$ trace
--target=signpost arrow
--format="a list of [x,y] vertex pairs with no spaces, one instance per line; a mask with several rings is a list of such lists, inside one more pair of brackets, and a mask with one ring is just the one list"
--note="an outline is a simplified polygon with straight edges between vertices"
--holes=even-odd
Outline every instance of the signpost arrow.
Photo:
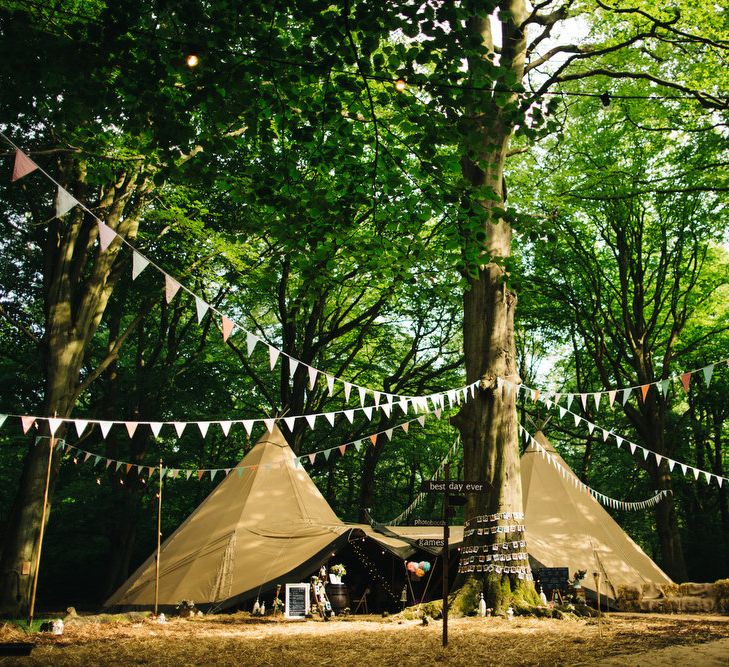
[[448,481],[442,480],[426,480],[421,483],[421,491],[429,493],[453,493],[457,494],[468,493],[474,493],[483,491],[486,485],[483,483],[460,480],[452,480]]

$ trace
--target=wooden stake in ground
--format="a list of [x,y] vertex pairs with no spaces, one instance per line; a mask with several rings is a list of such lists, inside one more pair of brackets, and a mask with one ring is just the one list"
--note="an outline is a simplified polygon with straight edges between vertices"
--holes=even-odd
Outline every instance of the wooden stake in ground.
[[52,434],[49,439],[49,447],[48,464],[45,484],[40,527],[38,552],[32,587],[28,621],[28,629],[30,630],[32,625],[39,572],[47,509],[48,496],[50,479],[53,453],[55,442],[54,436]]
[[161,547],[161,521],[162,499],[162,461],[160,458],[159,467],[159,477],[157,531],[157,548],[155,570],[155,597],[154,614],[156,617],[158,610],[159,578],[160,555]]
[[445,463],[444,469],[445,492],[443,496],[444,539],[442,555],[443,563],[443,599],[442,612],[443,624],[442,645],[446,648],[448,641],[448,632],[447,628],[448,618],[449,570],[449,555],[448,551],[449,547],[448,540],[449,542],[449,477],[450,463]]
[[598,626],[599,636],[602,637],[601,626],[601,592],[600,587],[601,579],[601,575],[599,571],[595,571],[593,574],[595,580],[597,595]]

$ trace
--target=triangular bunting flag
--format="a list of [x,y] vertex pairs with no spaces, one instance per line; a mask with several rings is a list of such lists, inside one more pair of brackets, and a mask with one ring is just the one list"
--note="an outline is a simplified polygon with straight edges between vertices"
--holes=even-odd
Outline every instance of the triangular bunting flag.
[[366,389],[363,387],[358,387],[358,392],[360,400],[361,406],[364,407],[366,395]]
[[390,417],[391,413],[391,405],[386,403],[383,403],[380,407],[387,417]]
[[372,406],[367,406],[369,407],[363,408],[363,411],[366,416],[368,420],[372,420],[373,408]]
[[328,392],[328,395],[331,397],[333,393],[334,385],[334,377],[330,375],[326,374],[326,380]]
[[709,388],[714,369],[714,364],[710,364],[702,369],[703,371],[705,382],[707,387]]
[[588,421],[587,423],[588,427],[589,434],[591,435],[593,432],[595,428],[595,424],[592,423]]
[[228,436],[232,425],[232,421],[226,420],[224,421],[219,421],[218,423],[225,437],[227,437]]
[[216,475],[219,471],[219,469],[213,469],[211,470],[210,471],[210,475],[211,481],[214,480],[214,479]]
[[623,394],[622,403],[624,405],[626,405],[632,390],[632,388],[627,388],[623,390]]
[[359,452],[363,444],[361,440],[359,440],[354,442],[355,447],[357,452]]
[[188,481],[192,474],[192,470],[187,470],[185,473],[185,479]]
[[48,421],[49,428],[51,435],[55,435],[56,432],[63,422],[63,419],[55,418],[49,418]]
[[688,394],[691,377],[691,372],[688,372],[681,375],[681,381],[685,392]]
[[566,414],[566,410],[564,407],[560,406],[558,408],[559,410],[560,418],[564,418],[565,414]]
[[609,392],[608,390],[609,404],[610,408],[612,408],[614,403],[617,391],[615,390],[610,390]]
[[630,442],[629,445],[631,453],[632,454],[634,454],[636,449],[636,447],[635,443]]
[[435,412],[436,419],[440,419],[442,412],[440,409],[436,409]]
[[248,331],[246,337],[247,353],[249,358],[253,352],[258,341],[258,337]]
[[290,377],[294,378],[293,377],[299,365],[299,361],[298,360],[291,357],[288,357],[289,363],[289,367]]
[[344,393],[345,401],[349,401],[351,393],[352,388],[352,384],[348,383],[349,382],[344,382]]
[[284,421],[289,430],[289,431],[293,432],[295,424],[296,418],[297,417],[286,417],[285,416]]
[[424,415],[422,415],[418,417],[417,420],[421,426],[424,426],[426,418]]
[[2,426],[6,420],[8,415],[6,414],[0,414],[0,427],[2,427]]
[[202,321],[206,314],[209,307],[207,303],[202,299],[197,296],[195,298],[196,312],[198,324],[202,323]]
[[165,274],[165,298],[167,303],[169,304],[181,287],[180,283],[167,274]]
[[208,431],[210,425],[210,421],[199,421],[197,422],[196,422],[199,429],[202,437],[203,439],[205,438]]
[[98,229],[100,246],[102,251],[106,251],[109,246],[115,239],[117,235],[116,232],[103,222],[99,220],[98,223]]
[[37,169],[37,166],[28,156],[18,149],[16,148],[14,166],[11,179],[12,183]]
[[349,409],[351,410],[344,410],[344,415],[352,425],[354,418],[354,410]]
[[57,191],[55,203],[55,217],[60,218],[79,203],[71,194],[59,185]]
[[147,259],[137,252],[133,250],[132,273],[132,279],[135,280],[141,273],[150,263]]
[[272,433],[275,423],[275,419],[269,418],[263,420],[266,426],[269,433]]
[[246,431],[248,436],[250,436],[252,431],[252,430],[255,420],[243,420],[243,425]]
[[310,366],[308,366],[309,385],[309,389],[313,390],[315,386],[318,373],[318,370]]
[[644,460],[647,460],[649,452],[650,451],[645,448],[642,448],[641,447],[644,458]]
[[668,460],[668,464],[669,470],[670,471],[672,472],[676,462],[675,461],[671,459],[666,459]]
[[149,422],[150,427],[155,437],[158,437],[160,433],[163,423],[161,422]]
[[574,413],[573,414],[574,422],[575,426],[578,426],[581,420],[581,418],[578,414]]
[[335,415],[334,411],[329,413],[324,413],[324,415],[327,420],[330,424],[332,426],[334,426]]
[[580,393],[580,399],[584,410],[586,411],[587,407],[587,399],[588,395],[586,393],[582,393],[581,395]]
[[646,396],[648,391],[650,387],[650,384],[645,384],[641,386],[642,401],[645,402]]
[[385,430],[385,434],[389,441],[390,439],[391,441],[393,434],[393,428],[392,428]]
[[269,359],[270,369],[273,370],[277,362],[280,352],[278,349],[272,346],[269,346]]
[[602,432],[603,437],[603,441],[606,442],[608,438],[610,433],[607,430],[603,429]]
[[379,407],[381,397],[381,393],[377,391],[374,391],[373,394],[375,407]]
[[74,419],[74,423],[78,437],[81,437],[88,424],[88,420]]
[[177,435],[179,439],[182,435],[184,431],[186,426],[186,422],[174,422],[173,424],[177,434]]
[[667,396],[669,387],[670,387],[670,379],[665,379],[656,384],[660,389],[661,394],[665,397]]
[[699,469],[695,468],[691,468],[695,478],[695,480],[698,480],[699,476],[701,471]]
[[29,430],[35,422],[35,418],[31,416],[21,416],[22,429],[24,434],[27,434]]
[[316,456],[316,452],[312,452],[314,453],[310,453],[308,456],[309,459],[311,464],[315,464],[314,463]]
[[593,396],[595,403],[596,410],[599,410],[600,402],[602,394],[601,392],[594,392]]
[[369,438],[374,446],[375,445],[376,445],[378,434],[373,434],[369,436]]
[[135,432],[138,425],[138,423],[136,422],[125,422],[125,425],[130,439],[131,438],[133,437]]
[[572,394],[568,394],[567,397],[566,402],[566,406],[569,411],[574,398],[574,395]]
[[222,332],[224,344],[228,340],[234,328],[234,322],[225,316],[222,316]]
[[205,470],[198,470],[197,473],[197,477],[199,481],[201,480]]
[[398,404],[400,408],[404,415],[408,415],[408,402],[407,398],[401,398],[398,402]]
[[684,475],[687,473],[687,465],[682,463],[681,462],[680,466]]
[[616,442],[617,447],[620,448],[623,442],[623,438],[619,437],[620,436],[615,436]]
[[340,445],[338,448],[341,455],[342,456],[344,456],[346,449],[347,445]]
[[406,422],[401,425],[402,430],[406,433],[408,433],[409,429],[409,424],[410,423]]
[[328,461],[332,450],[330,449],[325,449],[327,450],[323,450],[323,454],[326,460]]
[[110,421],[99,421],[99,425],[102,435],[105,440],[114,422]]
[[656,461],[656,465],[659,466],[663,458],[664,457],[656,453],[654,453],[654,456]]
[[313,429],[315,428],[315,424],[317,415],[313,414],[314,415],[306,415],[306,420],[308,423],[310,428]]

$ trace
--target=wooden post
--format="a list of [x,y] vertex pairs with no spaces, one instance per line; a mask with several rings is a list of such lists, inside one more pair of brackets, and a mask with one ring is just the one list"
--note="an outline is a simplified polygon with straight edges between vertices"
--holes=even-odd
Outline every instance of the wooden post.
[[159,586],[159,571],[160,561],[161,539],[161,521],[162,499],[162,461],[160,458],[159,467],[159,479],[158,502],[157,533],[157,546],[155,570],[155,596],[154,615],[157,616],[158,610]]
[[51,435],[49,439],[49,454],[42,509],[37,557],[35,570],[33,580],[29,610],[28,623],[28,629],[31,630],[34,613],[35,602],[42,549],[46,519],[49,486],[53,451],[55,443],[54,435]]
[[449,566],[449,489],[449,475],[450,463],[444,464],[445,492],[443,499],[444,541],[442,554],[443,566],[443,599],[442,612],[443,622],[442,645],[446,648],[448,641],[448,630],[447,626],[448,622]]
[[601,626],[601,591],[600,587],[601,581],[601,575],[599,571],[594,571],[593,575],[596,584],[597,598],[598,624],[599,636],[602,637]]

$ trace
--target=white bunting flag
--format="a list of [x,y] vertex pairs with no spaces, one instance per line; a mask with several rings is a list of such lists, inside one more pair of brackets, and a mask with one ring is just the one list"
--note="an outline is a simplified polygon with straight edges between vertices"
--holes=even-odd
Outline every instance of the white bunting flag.
[[687,471],[687,465],[682,463],[681,462],[680,466],[684,475],[686,475]]
[[593,432],[595,428],[595,424],[592,423],[588,421],[587,423],[588,427],[589,434],[591,435]]
[[603,429],[602,432],[603,437],[603,441],[606,442],[610,434],[608,430]]
[[335,416],[336,413],[332,412],[328,412],[323,414],[332,427],[334,426]]
[[313,452],[308,455],[309,460],[312,465],[314,464],[316,456],[316,452]]
[[706,385],[708,388],[710,384],[714,369],[714,364],[710,364],[702,369]]
[[51,435],[55,435],[56,432],[63,422],[63,419],[55,418],[49,418],[48,421],[49,428]]
[[103,222],[99,220],[98,223],[98,229],[100,246],[102,251],[106,251],[109,246],[115,239],[117,235],[116,232]]
[[644,458],[644,460],[647,460],[649,452],[650,451],[645,448],[642,448],[641,447]]
[[565,414],[566,414],[566,410],[564,407],[560,406],[559,405],[559,410],[560,418],[564,418]]
[[219,421],[218,423],[225,437],[227,437],[228,436],[232,425],[232,421],[226,420],[224,421]]
[[400,408],[404,415],[408,415],[408,402],[407,398],[401,398],[398,402],[398,404]]
[[182,437],[184,431],[186,427],[186,422],[173,422],[174,427],[177,434],[178,438]]
[[402,430],[406,433],[408,433],[409,429],[409,424],[410,423],[406,422],[401,425]]
[[249,357],[251,356],[259,339],[253,334],[247,331],[246,339],[247,349],[247,353]]
[[358,440],[354,442],[354,444],[357,452],[359,452],[360,451],[363,444],[364,443],[360,440]]
[[289,430],[289,431],[293,432],[295,424],[296,418],[297,417],[286,417],[285,416],[284,421]]
[[349,409],[351,410],[345,410],[344,413],[345,416],[352,425],[354,418],[354,410]]
[[58,186],[55,203],[55,217],[60,218],[64,215],[79,203],[70,193],[60,186]]
[[348,382],[343,382],[344,388],[344,393],[345,401],[348,402],[350,398],[352,388],[352,384]]
[[569,410],[573,401],[574,397],[574,395],[572,394],[567,394],[566,405],[567,409]]
[[149,422],[150,428],[155,437],[155,438],[159,436],[163,423],[161,422]]
[[315,386],[318,373],[318,370],[308,365],[309,386],[309,390],[313,390]]
[[596,410],[599,410],[600,402],[602,394],[601,392],[594,392],[593,396],[595,403]]
[[373,410],[373,406],[369,406],[365,408],[364,407],[363,411],[369,421],[372,419]]
[[242,422],[248,436],[250,436],[252,431],[253,426],[255,422],[255,420],[243,420],[243,422]]
[[622,444],[623,440],[623,438],[619,436],[615,436],[616,442],[617,447],[620,448]]
[[629,447],[632,455],[633,453],[634,455],[636,448],[636,444],[631,442],[629,443]]
[[269,354],[269,362],[270,368],[272,371],[275,367],[280,354],[279,350],[273,346],[268,346]]
[[381,397],[381,393],[377,391],[374,391],[373,394],[375,407],[379,407]]
[[578,414],[574,413],[573,414],[574,422],[575,426],[578,426],[581,420],[581,418]]
[[656,465],[659,466],[663,458],[662,456],[656,453],[654,453],[654,456],[656,461]]
[[102,438],[106,438],[113,424],[113,421],[99,421],[99,426],[102,434]]
[[669,470],[670,471],[672,472],[676,462],[675,461],[671,459],[666,459],[668,460],[668,464]]
[[633,388],[627,388],[623,390],[623,394],[622,403],[624,405],[626,405],[631,393],[632,389]]
[[698,480],[699,476],[701,471],[698,469],[693,467],[691,468],[695,478],[695,480]]
[[306,420],[309,425],[310,428],[313,429],[315,428],[315,424],[317,415],[313,414],[314,415],[306,415]]
[[358,390],[360,401],[361,406],[364,407],[366,394],[366,389],[363,387],[358,387]]
[[582,393],[581,395],[580,393],[580,399],[584,410],[586,411],[587,407],[587,400],[588,396],[586,393]]
[[133,250],[132,267],[132,279],[135,280],[144,270],[148,266],[150,262],[143,256],[137,252]]
[[290,375],[293,379],[293,377],[299,365],[299,361],[291,357],[288,357],[289,363],[289,367]]
[[12,183],[37,169],[37,165],[25,154],[20,150],[16,148],[14,166],[11,179]]
[[137,428],[138,424],[137,422],[125,422],[125,424],[129,437],[129,438],[133,438]]
[[0,414],[0,427],[2,427],[2,426],[6,420],[8,415],[6,414]]
[[89,422],[86,420],[75,419],[74,422],[76,430],[78,437],[81,437]]
[[165,298],[168,305],[172,300],[179,290],[181,286],[179,282],[167,274],[165,274]]
[[199,421],[197,422],[196,422],[199,429],[203,438],[205,438],[209,428],[210,424],[210,422],[206,421]]
[[609,404],[610,408],[612,408],[616,397],[617,391],[615,390],[612,390],[608,391]]
[[385,434],[388,440],[392,440],[393,432],[394,429],[392,428],[385,430]]
[[418,417],[417,420],[421,426],[424,426],[426,417],[423,415],[422,415]]
[[275,419],[271,418],[268,418],[263,420],[269,433],[272,433],[275,423]]
[[328,394],[330,397],[333,395],[334,385],[334,377],[330,375],[326,374],[326,382],[327,386]]
[[387,417],[390,417],[391,413],[391,404],[383,403],[380,407]]

